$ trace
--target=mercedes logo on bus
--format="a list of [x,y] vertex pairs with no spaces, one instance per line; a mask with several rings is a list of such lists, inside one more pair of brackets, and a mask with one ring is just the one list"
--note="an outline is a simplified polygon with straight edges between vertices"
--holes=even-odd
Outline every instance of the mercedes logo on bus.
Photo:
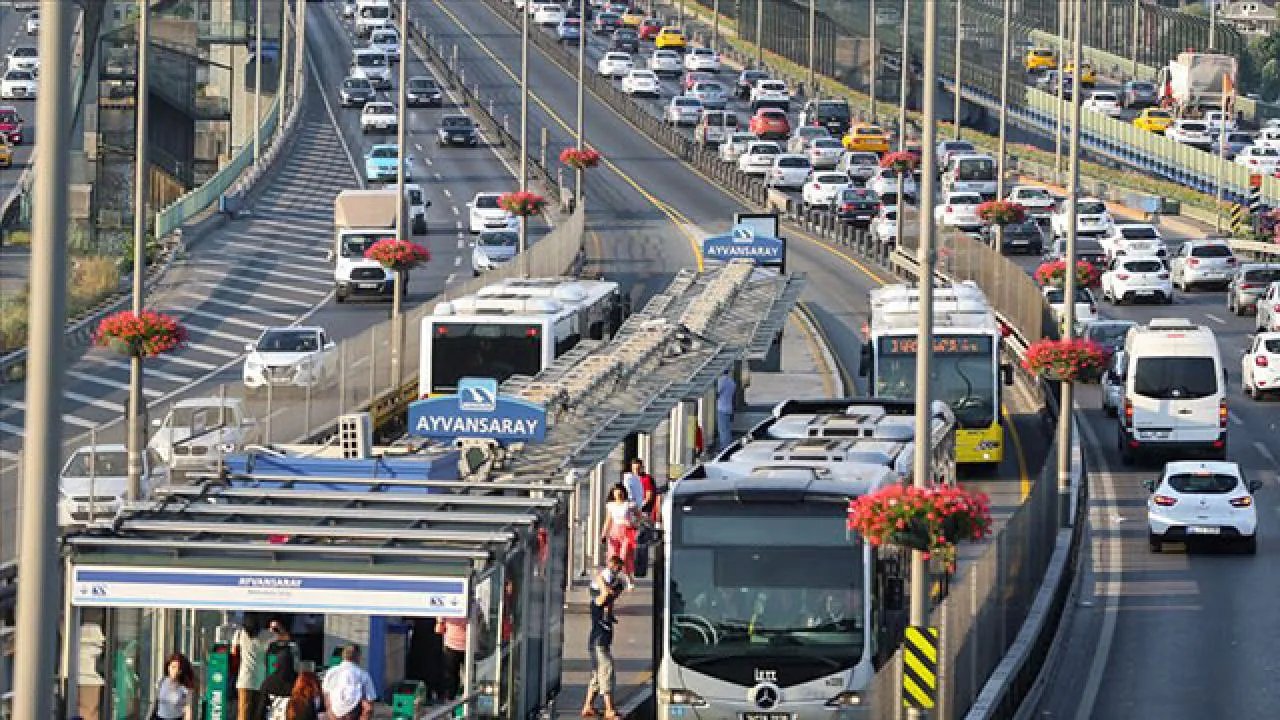
[[751,691],[752,695],[752,700],[756,706],[762,710],[768,710],[777,706],[780,701],[780,690],[776,685],[769,683],[763,683],[758,685]]

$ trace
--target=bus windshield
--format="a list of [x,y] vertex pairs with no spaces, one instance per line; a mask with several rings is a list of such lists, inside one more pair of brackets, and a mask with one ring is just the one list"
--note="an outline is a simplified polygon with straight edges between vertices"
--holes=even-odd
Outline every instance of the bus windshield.
[[471,376],[493,378],[500,383],[517,374],[533,376],[541,370],[543,333],[540,325],[527,323],[509,324],[454,322],[433,322],[432,327],[431,350],[431,393],[451,392],[456,390],[458,378]]
[[[937,399],[947,402],[955,413],[958,425],[963,428],[988,428],[997,420],[996,393],[996,361],[993,338],[983,335],[936,337],[931,368],[932,391]],[[880,397],[910,399],[914,397],[916,362],[916,337],[912,336],[888,336],[879,338],[874,373],[874,395]]]
[[698,672],[732,682],[751,685],[753,669],[764,663],[777,670],[778,682],[788,685],[839,672],[860,662],[865,641],[862,543],[846,531],[846,498],[830,502],[745,504],[726,499],[702,500],[686,503],[677,510],[669,579],[671,654],[674,661]]

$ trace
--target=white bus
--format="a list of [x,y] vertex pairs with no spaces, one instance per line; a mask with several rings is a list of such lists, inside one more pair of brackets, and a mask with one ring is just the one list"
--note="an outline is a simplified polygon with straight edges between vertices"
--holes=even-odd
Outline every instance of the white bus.
[[461,377],[489,377],[501,382],[516,374],[534,376],[584,339],[610,339],[623,319],[623,306],[617,282],[563,278],[509,279],[481,288],[477,293],[437,304],[434,313],[422,319],[418,393],[422,397],[454,393]]
[[[769,418],[710,462],[700,465],[673,485],[663,502],[666,526],[663,561],[655,581],[655,607],[662,608],[660,643],[655,649],[658,720],[692,720],[696,718],[786,718],[790,720],[834,720],[860,716],[873,675],[890,658],[900,642],[907,618],[906,580],[909,569],[909,554],[897,547],[873,548],[847,529],[847,507],[851,498],[909,480],[913,441],[914,404],[906,401],[856,400],[785,401]],[[940,481],[954,482],[954,417],[944,403],[934,403],[930,448]]]

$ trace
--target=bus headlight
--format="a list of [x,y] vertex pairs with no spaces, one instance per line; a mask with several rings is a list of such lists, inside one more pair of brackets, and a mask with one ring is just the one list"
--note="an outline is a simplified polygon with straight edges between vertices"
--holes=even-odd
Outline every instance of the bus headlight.
[[859,693],[854,691],[843,691],[830,699],[824,704],[828,707],[837,707],[860,706],[862,699]]
[[694,692],[684,689],[668,689],[660,691],[660,696],[663,702],[670,705],[687,705],[697,707],[706,707],[708,704],[701,696]]

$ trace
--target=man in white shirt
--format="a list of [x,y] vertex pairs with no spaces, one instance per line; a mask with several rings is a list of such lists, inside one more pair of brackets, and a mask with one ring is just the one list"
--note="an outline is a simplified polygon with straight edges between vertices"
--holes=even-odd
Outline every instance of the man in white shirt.
[[366,671],[359,666],[360,656],[359,646],[349,645],[342,649],[342,663],[325,673],[322,688],[326,710],[331,720],[369,720],[373,714],[373,702],[377,696],[372,680]]
[[716,427],[718,439],[718,449],[723,449],[731,443],[733,438],[732,427],[735,405],[737,386],[730,373],[726,371],[717,381],[716,418]]

